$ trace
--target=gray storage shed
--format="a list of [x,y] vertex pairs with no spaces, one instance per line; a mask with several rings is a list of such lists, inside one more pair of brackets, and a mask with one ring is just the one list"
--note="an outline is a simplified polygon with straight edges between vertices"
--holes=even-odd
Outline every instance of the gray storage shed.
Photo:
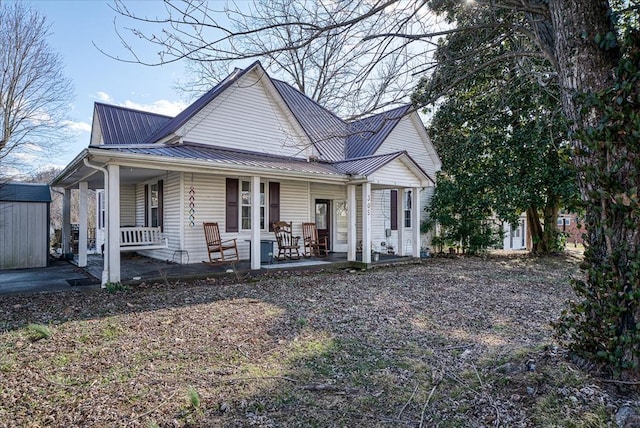
[[49,258],[50,220],[50,210],[51,196],[50,187],[46,184],[18,183],[0,183],[0,269],[13,269],[39,267],[47,267]]

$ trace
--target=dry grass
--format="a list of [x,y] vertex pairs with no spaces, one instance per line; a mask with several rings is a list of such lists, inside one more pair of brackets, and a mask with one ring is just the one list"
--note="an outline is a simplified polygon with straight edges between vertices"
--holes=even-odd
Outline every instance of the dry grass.
[[[494,256],[485,258],[432,259],[420,265],[361,272],[297,273],[237,284],[217,280],[136,287],[114,292],[70,292],[3,297],[0,303],[0,426],[167,426],[287,426],[350,427],[607,426],[625,399],[637,406],[637,397],[628,390],[621,396],[566,361],[563,351],[555,346],[550,321],[555,320],[571,295],[568,278],[577,274],[576,260],[569,257],[544,258]],[[36,341],[30,340],[29,324],[47,325],[52,336]]]

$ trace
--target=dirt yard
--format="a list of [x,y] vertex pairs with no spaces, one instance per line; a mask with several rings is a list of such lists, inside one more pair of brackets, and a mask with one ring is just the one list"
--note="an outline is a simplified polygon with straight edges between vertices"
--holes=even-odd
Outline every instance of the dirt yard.
[[418,265],[382,268],[371,271],[292,272],[236,283],[234,278],[167,284],[144,284],[135,288],[51,293],[0,297],[0,426],[121,427],[248,427],[567,427],[636,426],[639,403],[636,387],[601,381],[571,364],[555,342],[551,325],[572,295],[568,280],[578,274],[577,259],[568,255],[548,258],[493,256],[429,259]]

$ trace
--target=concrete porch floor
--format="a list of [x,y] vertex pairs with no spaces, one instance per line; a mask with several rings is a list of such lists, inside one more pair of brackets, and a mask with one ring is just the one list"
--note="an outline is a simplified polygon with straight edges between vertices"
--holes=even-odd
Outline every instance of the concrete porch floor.
[[[251,271],[249,260],[243,260],[239,262],[214,265],[206,263],[197,263],[183,264],[155,259],[143,256],[136,253],[121,253],[121,283],[135,283],[143,281],[156,281],[205,278],[209,276],[232,274],[236,271],[242,273],[249,273],[260,275],[272,270],[313,269],[337,269],[344,268],[354,265],[348,261],[346,253],[331,253],[326,257],[302,257],[298,260],[273,261],[269,264],[263,264],[261,270]],[[99,281],[102,277],[103,265],[103,256],[99,254],[89,254],[87,262],[87,266],[84,270]],[[372,263],[370,267],[393,264],[419,263],[419,259],[408,256],[381,255],[379,261]],[[359,253],[357,259],[362,260]],[[73,263],[78,263],[76,258]]]

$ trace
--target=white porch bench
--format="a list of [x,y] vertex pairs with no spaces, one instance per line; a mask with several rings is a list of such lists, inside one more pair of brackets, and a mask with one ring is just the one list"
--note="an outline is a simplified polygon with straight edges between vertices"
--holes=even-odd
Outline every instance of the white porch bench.
[[120,227],[120,247],[121,251],[128,251],[147,250],[168,248],[168,239],[164,237],[159,227]]

